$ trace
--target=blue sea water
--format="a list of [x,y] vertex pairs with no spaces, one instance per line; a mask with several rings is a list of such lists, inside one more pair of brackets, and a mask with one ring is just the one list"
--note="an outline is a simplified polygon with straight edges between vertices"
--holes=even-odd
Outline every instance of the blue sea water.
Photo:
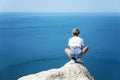
[[46,70],[53,68],[58,68],[62,66],[69,61],[68,57],[66,56],[64,52],[64,48],[69,47],[67,46],[68,42],[68,39],[72,36],[71,34],[71,30],[75,27],[79,28],[81,32],[80,36],[84,39],[85,45],[88,45],[90,48],[86,55],[83,58],[84,63],[87,67],[91,73],[95,80],[120,80],[120,48],[119,49],[120,41],[120,14],[108,13],[102,14],[104,13],[86,13],[88,14],[80,13],[76,13],[78,14],[72,13],[60,13],[62,14],[54,13],[22,13],[0,13],[0,80],[16,80],[20,77],[30,74],[33,74],[41,71]]

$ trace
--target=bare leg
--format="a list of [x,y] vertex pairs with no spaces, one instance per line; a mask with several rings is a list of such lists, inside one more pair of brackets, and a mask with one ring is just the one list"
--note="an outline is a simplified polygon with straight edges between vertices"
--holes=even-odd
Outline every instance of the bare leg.
[[87,46],[86,45],[83,49],[83,54],[84,54],[88,51],[89,47]]
[[82,58],[88,50],[90,48],[87,46],[86,45],[83,49],[83,54],[78,57],[81,58]]
[[65,48],[65,52],[67,56],[71,59],[71,57],[69,53],[70,49],[69,48]]

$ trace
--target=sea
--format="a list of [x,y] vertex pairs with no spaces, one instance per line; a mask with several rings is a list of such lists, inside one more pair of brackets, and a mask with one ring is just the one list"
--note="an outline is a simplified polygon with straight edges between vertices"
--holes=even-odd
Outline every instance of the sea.
[[65,55],[64,48],[68,48],[68,39],[73,36],[71,32],[73,28],[79,28],[80,30],[80,35],[78,35],[84,39],[84,44],[89,46],[89,49],[87,53],[82,58],[83,62],[86,66],[95,80],[120,80],[120,13],[33,13],[5,12],[1,12],[0,15],[0,80],[16,80],[21,77],[24,76],[37,73],[41,71],[48,70],[54,68],[59,68],[63,66],[65,64],[71,60]]

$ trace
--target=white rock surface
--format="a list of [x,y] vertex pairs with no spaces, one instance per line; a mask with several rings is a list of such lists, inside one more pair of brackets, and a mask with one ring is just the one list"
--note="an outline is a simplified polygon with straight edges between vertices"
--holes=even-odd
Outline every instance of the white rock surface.
[[52,69],[45,71],[40,72],[35,74],[31,74],[26,76],[24,76],[18,79],[19,80],[94,80],[94,79],[91,75],[87,68],[81,63],[78,64],[78,63],[69,62],[67,63],[62,67],[57,69]]

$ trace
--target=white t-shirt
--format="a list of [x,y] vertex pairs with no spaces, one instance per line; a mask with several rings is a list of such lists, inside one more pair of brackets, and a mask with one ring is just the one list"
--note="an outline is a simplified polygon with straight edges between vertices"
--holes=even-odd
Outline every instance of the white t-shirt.
[[82,38],[80,37],[75,37],[77,36],[70,38],[68,44],[68,46],[74,47],[78,46],[76,47],[80,47],[80,48],[84,46],[84,42]]

